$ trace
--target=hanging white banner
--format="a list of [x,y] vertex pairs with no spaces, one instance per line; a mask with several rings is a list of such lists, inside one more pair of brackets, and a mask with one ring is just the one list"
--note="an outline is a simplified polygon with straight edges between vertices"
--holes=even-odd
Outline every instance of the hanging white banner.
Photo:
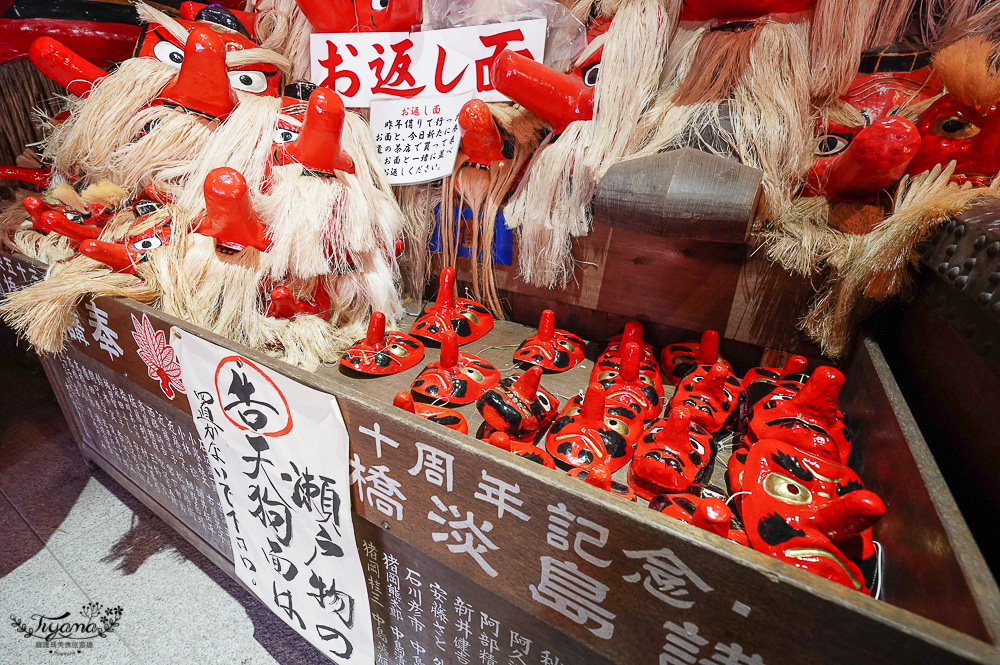
[[335,398],[303,386],[230,351],[173,327],[170,341],[180,360],[183,382],[227,519],[236,572],[262,602],[338,665],[369,665],[375,662],[369,602],[350,512],[348,434]]

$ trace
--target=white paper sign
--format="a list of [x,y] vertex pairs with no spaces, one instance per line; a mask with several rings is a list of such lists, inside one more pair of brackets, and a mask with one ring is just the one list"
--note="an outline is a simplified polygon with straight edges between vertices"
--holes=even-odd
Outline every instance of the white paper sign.
[[546,19],[530,20],[418,32],[314,33],[311,37],[311,81],[336,91],[342,96],[347,107],[368,107],[373,97],[384,96],[414,100],[423,98],[470,94],[485,101],[507,101],[506,97],[497,92],[490,81],[489,69],[496,57],[506,48],[543,62],[546,31]]
[[426,182],[448,175],[453,171],[461,135],[458,119],[459,112],[470,96],[465,96],[453,97],[407,100],[373,100],[371,105],[370,124],[384,171],[390,183],[396,185]]
[[232,352],[177,329],[171,329],[172,344],[180,359],[183,379],[204,450],[208,456],[227,521],[237,574],[262,602],[336,664],[371,665],[374,661],[374,644],[365,578],[357,549],[350,509],[348,434],[334,397],[305,387]]

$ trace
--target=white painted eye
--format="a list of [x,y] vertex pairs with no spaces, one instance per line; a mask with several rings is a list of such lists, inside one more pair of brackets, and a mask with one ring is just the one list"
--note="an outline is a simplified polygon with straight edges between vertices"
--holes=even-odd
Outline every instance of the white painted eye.
[[155,236],[139,240],[133,243],[133,248],[140,251],[147,251],[158,248],[162,246],[162,242],[160,238]]
[[689,442],[692,448],[700,455],[705,455],[705,449],[703,445],[696,439],[692,437],[689,437]]
[[836,155],[844,151],[849,146],[849,140],[844,134],[830,133],[817,137],[814,151],[814,155],[818,157],[828,157]]
[[263,72],[251,70],[235,70],[229,72],[229,77],[232,87],[238,90],[256,94],[264,92],[267,88],[267,78]]
[[162,40],[154,45],[153,52],[155,57],[160,61],[171,66],[179,68],[184,59],[184,52],[181,48],[166,40]]
[[389,0],[371,0],[371,6],[374,11],[382,11],[388,9]]
[[274,144],[282,144],[294,141],[299,137],[299,133],[285,128],[278,128],[275,132],[272,139]]
[[581,70],[581,76],[585,85],[588,87],[592,87],[596,86],[600,69],[600,61],[584,66]]

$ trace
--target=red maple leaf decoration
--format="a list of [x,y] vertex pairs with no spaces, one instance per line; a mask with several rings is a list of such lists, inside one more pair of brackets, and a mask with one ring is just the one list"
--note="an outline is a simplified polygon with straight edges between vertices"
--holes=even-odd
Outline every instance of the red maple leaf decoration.
[[173,399],[175,395],[174,389],[182,393],[186,392],[181,379],[181,369],[179,364],[176,360],[174,350],[166,341],[164,332],[155,330],[144,312],[141,324],[133,314],[131,318],[135,329],[132,335],[136,342],[138,354],[148,367],[148,373],[151,378],[159,382],[160,388],[169,399]]

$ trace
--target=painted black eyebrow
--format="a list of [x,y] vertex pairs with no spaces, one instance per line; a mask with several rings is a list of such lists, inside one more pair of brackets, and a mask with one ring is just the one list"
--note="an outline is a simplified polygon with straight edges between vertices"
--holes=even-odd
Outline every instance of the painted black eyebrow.
[[814,479],[812,472],[802,466],[797,458],[783,453],[779,452],[772,454],[772,460],[779,466],[804,482],[808,482]]
[[839,496],[843,496],[852,492],[864,489],[863,485],[858,481],[852,479],[843,484],[836,487],[836,494]]

